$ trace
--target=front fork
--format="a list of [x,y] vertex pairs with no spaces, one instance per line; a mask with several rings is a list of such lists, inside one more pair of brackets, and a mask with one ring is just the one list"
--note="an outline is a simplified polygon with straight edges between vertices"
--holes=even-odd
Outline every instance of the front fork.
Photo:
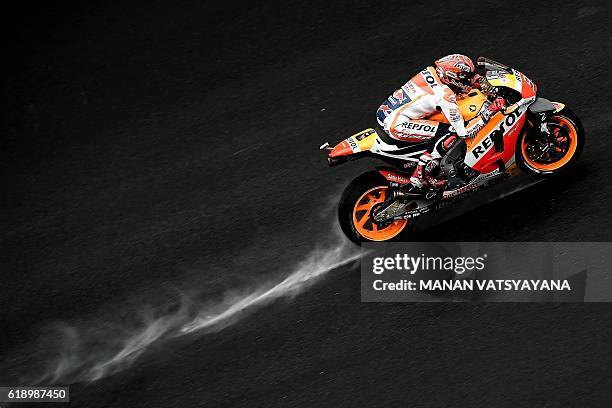
[[[533,130],[538,133],[538,140],[540,152],[540,155],[545,155],[549,149],[556,147],[557,141],[555,135],[550,132],[548,120],[551,112],[537,112],[533,117]],[[531,153],[535,155],[535,151]]]
[[546,112],[540,112],[535,115],[535,118],[536,122],[534,127],[538,128],[540,133],[544,135],[546,139],[550,139],[551,135],[549,128],[548,130],[548,126],[547,119],[548,121],[548,116]]

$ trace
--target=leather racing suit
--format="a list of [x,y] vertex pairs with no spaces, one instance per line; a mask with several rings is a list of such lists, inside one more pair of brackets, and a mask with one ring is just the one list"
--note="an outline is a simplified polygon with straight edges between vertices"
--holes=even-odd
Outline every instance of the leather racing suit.
[[[469,137],[482,128],[492,115],[486,114],[487,110],[466,124],[457,106],[456,95],[449,86],[441,82],[434,68],[430,66],[416,75],[388,98],[379,108],[377,112],[377,120],[384,130],[390,137],[399,141],[412,143],[429,141],[433,142],[427,150],[421,156],[410,182],[416,187],[421,188],[424,180],[435,188],[445,187],[446,180],[439,180],[431,178],[422,178],[439,165],[439,161],[457,140],[457,136],[461,138]],[[442,112],[449,124],[426,119],[437,112]]]

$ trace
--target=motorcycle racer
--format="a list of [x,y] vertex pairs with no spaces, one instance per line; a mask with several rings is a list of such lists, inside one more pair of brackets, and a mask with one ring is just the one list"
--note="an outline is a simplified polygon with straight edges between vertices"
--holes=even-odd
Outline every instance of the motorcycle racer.
[[[463,139],[472,136],[486,124],[494,114],[504,108],[505,102],[503,98],[498,98],[487,104],[481,113],[466,124],[457,105],[457,97],[479,86],[481,77],[475,73],[475,68],[471,58],[461,54],[451,54],[435,61],[435,67],[428,66],[391,95],[379,108],[377,112],[378,122],[389,136],[399,142],[433,142],[421,156],[410,180],[413,186],[420,188],[430,187],[434,189],[444,188],[447,182],[444,178],[436,178],[431,176],[444,155],[457,141],[458,137]],[[443,112],[449,124],[426,119],[437,112]]]

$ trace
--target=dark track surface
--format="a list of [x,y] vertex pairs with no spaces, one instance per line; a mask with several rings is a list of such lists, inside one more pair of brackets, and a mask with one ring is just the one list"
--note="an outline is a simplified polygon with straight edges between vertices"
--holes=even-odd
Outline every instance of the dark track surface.
[[[495,241],[608,241],[612,230],[609,102],[612,31],[610,7],[605,1],[561,6],[524,1],[457,4],[326,2],[318,6],[292,1],[243,6],[230,0],[213,6],[199,4],[85,5],[43,6],[36,17],[27,9],[10,18],[17,27],[4,64],[11,64],[2,79],[2,284],[0,288],[0,384],[16,384],[45,370],[32,362],[57,350],[53,327],[57,321],[92,330],[109,322],[129,327],[137,311],[176,301],[176,293],[197,289],[201,297],[214,299],[226,291],[281,277],[317,245],[331,245],[334,200],[348,181],[372,164],[365,161],[330,169],[316,147],[376,123],[374,113],[381,100],[432,59],[453,51],[488,56],[514,66],[539,83],[542,96],[564,101],[582,117],[588,139],[580,164],[564,178],[552,180],[435,227],[418,237],[425,240]],[[293,300],[271,303],[224,330],[201,336],[188,336],[155,345],[125,371],[93,383],[72,385],[74,407],[466,406],[610,406],[612,351],[612,306],[605,304],[360,304],[359,277],[353,265],[337,269]]]

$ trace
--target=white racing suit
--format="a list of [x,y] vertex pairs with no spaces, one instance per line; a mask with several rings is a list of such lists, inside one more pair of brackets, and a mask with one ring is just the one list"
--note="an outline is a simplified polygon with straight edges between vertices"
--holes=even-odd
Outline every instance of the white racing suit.
[[[474,134],[485,124],[485,119],[478,116],[466,125],[457,105],[455,93],[446,85],[442,83],[433,67],[427,67],[390,96],[380,107],[377,112],[377,120],[390,137],[399,141],[412,143],[416,142],[435,141],[420,158],[417,166],[410,180],[415,187],[423,187],[423,176],[428,174],[438,165],[441,158],[456,141],[457,137],[464,138]],[[451,125],[426,119],[426,118],[438,112],[442,112]],[[438,179],[438,186],[430,180],[434,187],[442,187],[447,181]]]

